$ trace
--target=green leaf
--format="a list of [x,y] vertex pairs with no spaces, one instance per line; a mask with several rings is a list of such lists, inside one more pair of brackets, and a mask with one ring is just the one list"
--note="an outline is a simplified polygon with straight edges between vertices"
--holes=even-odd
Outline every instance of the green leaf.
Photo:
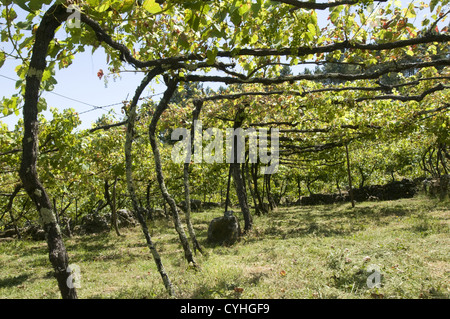
[[218,48],[216,47],[215,47],[210,50],[207,50],[206,54],[207,58],[207,62],[208,64],[212,64],[214,63],[218,52]]
[[190,43],[187,36],[183,31],[179,36],[177,41],[180,46],[185,49],[189,49],[190,47]]
[[413,7],[414,6],[409,6],[406,11],[405,16],[406,18],[410,19],[414,19],[416,17],[416,13]]
[[99,1],[101,0],[88,0],[86,1],[89,6],[92,7],[97,7],[99,5]]
[[430,3],[430,12],[433,12],[434,10],[434,9],[439,2],[439,0],[432,0]]
[[30,2],[32,1],[20,0],[15,0],[14,3],[18,5],[18,6],[24,10],[29,11],[27,12],[32,12],[32,10],[25,4],[28,2],[32,3]]
[[258,33],[254,33],[251,37],[249,43],[251,45],[257,42],[259,38],[257,34]]
[[251,4],[249,3],[245,3],[247,4],[241,4],[238,10],[240,15],[244,15],[246,13],[251,9]]
[[29,1],[29,8],[33,11],[37,11],[41,9],[43,4],[44,4],[45,1],[39,0],[41,1],[37,0],[33,0],[35,1]]
[[48,69],[46,69],[43,73],[42,82],[46,81],[51,78],[52,74],[52,71]]
[[13,96],[10,98],[4,98],[2,102],[4,103],[2,103],[4,107],[2,111],[5,116],[9,115],[12,112],[17,110],[18,108],[18,103],[19,99],[17,96]]
[[160,12],[161,12],[161,8],[160,5],[155,2],[155,0],[145,0],[145,2],[143,4],[144,9],[153,14]]
[[307,26],[308,29],[312,37],[314,37],[316,34],[316,28],[313,24],[309,23]]
[[6,56],[4,52],[2,51],[0,51],[0,68],[2,67],[6,59]]
[[96,7],[96,10],[99,12],[103,12],[109,9],[111,5],[111,1],[109,0],[108,1],[104,1],[100,6]]
[[236,26],[239,26],[242,21],[242,16],[239,14],[238,10],[235,10],[232,14],[231,12],[231,19],[230,17],[231,22]]
[[335,22],[339,16],[342,9],[342,6],[338,6],[334,9],[333,10],[330,15],[330,18],[333,23],[335,23]]
[[256,3],[252,3],[251,8],[252,12],[255,16],[259,14],[261,10],[262,5],[260,4],[262,3],[258,2]]
[[38,104],[38,112],[41,112],[47,110],[47,103],[45,99],[41,97],[40,99],[39,97]]

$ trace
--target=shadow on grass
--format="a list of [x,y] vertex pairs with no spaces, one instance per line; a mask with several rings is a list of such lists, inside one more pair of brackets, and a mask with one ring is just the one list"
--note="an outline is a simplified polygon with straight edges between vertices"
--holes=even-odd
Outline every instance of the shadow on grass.
[[219,280],[219,282],[213,287],[207,284],[201,284],[192,292],[192,296],[189,298],[196,299],[213,299],[217,298],[224,299],[238,299],[240,295],[239,290],[240,285],[232,282],[232,283],[228,282],[225,278]]
[[0,279],[0,288],[5,288],[17,286],[27,281],[31,276],[30,274],[23,274],[16,276],[12,276]]
[[411,214],[411,208],[406,207],[399,205],[394,205],[396,206],[384,207],[373,206],[365,207],[358,207],[352,208],[349,212],[349,216],[356,218],[362,217],[371,218],[375,218],[393,216],[403,216]]
[[108,260],[119,259],[122,257],[121,254],[116,252],[114,248],[116,247],[115,243],[121,238],[117,237],[113,237],[110,233],[106,232],[104,233],[86,235],[75,238],[66,244],[68,251],[72,252],[73,256],[72,259],[75,260],[79,258],[86,260]]
[[382,206],[375,203],[367,206],[363,206],[352,208],[344,204],[331,206],[301,206],[293,208],[281,208],[270,214],[268,223],[266,223],[262,231],[263,235],[274,236],[283,238],[288,238],[308,236],[328,237],[335,236],[348,236],[360,231],[364,230],[371,225],[386,225],[392,222],[394,217],[407,216],[413,214],[413,209],[402,205]]

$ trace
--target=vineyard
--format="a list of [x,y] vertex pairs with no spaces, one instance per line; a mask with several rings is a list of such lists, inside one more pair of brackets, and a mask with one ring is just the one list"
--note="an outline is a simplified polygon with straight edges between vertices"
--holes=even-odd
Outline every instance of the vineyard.
[[[0,74],[5,61],[16,60],[16,91],[3,93],[0,120],[14,114],[22,116],[12,129],[0,121],[0,297],[27,298],[240,298],[435,298],[448,297],[448,209],[450,186],[449,1],[338,0],[333,2],[285,0],[184,1],[143,0],[27,1],[1,0],[1,23]],[[52,92],[58,81],[54,70],[70,69],[73,59],[84,51],[104,49],[108,70],[98,70],[98,81],[119,80],[121,75],[131,71],[142,76],[142,81],[122,104],[121,116],[111,112],[95,119],[90,129],[81,128],[80,111],[70,106],[48,105],[41,92]],[[365,266],[379,263],[384,284],[375,290],[367,288]],[[212,244],[213,220],[219,225],[230,221],[234,238]],[[157,84],[165,87],[163,95],[146,98],[146,92]],[[76,278],[73,264],[79,265],[83,278],[81,287],[72,283]],[[69,37],[56,40],[55,33],[63,28]],[[431,248],[433,241],[437,245],[426,256],[421,247]],[[398,284],[407,275],[411,280],[406,287]],[[108,275],[112,263],[119,268]],[[96,287],[97,280],[109,283]],[[52,117],[42,115],[48,108]]]

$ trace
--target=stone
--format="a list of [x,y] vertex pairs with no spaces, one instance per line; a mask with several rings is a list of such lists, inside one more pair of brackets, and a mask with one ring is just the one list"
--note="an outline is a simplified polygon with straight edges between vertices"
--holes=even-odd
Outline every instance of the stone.
[[168,218],[171,216],[166,214],[164,210],[160,208],[155,208],[151,207],[146,210],[146,217],[147,221],[148,219],[152,220]]
[[212,244],[225,245],[231,245],[238,241],[241,235],[241,231],[238,218],[235,216],[233,211],[228,211],[224,213],[224,216],[215,218],[211,221],[208,230],[208,242]]
[[132,212],[126,209],[120,209],[116,211],[119,226],[122,227],[133,227],[137,225],[137,222]]
[[98,214],[87,214],[82,218],[81,222],[81,226],[80,228],[81,234],[90,234],[99,233],[107,231],[109,231],[110,228],[109,223],[106,217]]
[[6,238],[13,237],[17,235],[15,230],[13,229],[7,229],[9,230],[1,231],[0,234],[0,238]]
[[[378,201],[395,200],[403,198],[412,198],[417,192],[417,186],[412,180],[404,179],[401,181],[394,181],[384,185],[370,185],[353,189],[353,194],[354,200],[358,202],[369,201]],[[312,194],[309,196],[305,196],[295,203],[297,205],[324,205],[342,202],[351,201],[348,192],[341,194]]]
[[[191,206],[191,211],[197,211],[197,212],[202,210],[202,202],[199,200],[192,199],[190,200]],[[176,205],[184,211],[186,211],[186,202],[184,201],[182,201]]]
[[202,204],[202,208],[207,209],[211,209],[215,208],[220,207],[220,204],[215,202],[203,202]]
[[22,235],[26,237],[30,237],[35,241],[40,241],[45,240],[45,232],[41,225],[40,225],[36,223],[27,222],[23,230],[22,231]]

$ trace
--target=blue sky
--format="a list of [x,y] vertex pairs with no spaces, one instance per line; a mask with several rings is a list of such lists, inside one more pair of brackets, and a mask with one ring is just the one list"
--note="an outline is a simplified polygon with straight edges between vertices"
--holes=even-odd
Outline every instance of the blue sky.
[[[55,75],[58,82],[53,91],[55,94],[48,92],[44,92],[42,96],[46,99],[49,107],[56,107],[60,109],[73,108],[80,113],[94,108],[88,105],[102,106],[119,103],[126,99],[131,99],[136,88],[144,76],[142,73],[123,73],[122,78],[114,80],[110,76],[106,86],[104,80],[100,80],[97,76],[97,72],[102,69],[107,72],[106,56],[101,48],[93,54],[89,48],[83,53],[77,54],[72,65],[65,69],[57,70]],[[102,115],[113,109],[118,115],[119,119],[122,115],[120,111],[121,105],[113,107],[97,110],[79,115],[83,123],[81,128],[86,128],[90,127],[92,122]],[[16,92],[15,87],[15,82],[0,76],[0,96],[10,96]],[[17,80],[17,76],[14,70],[17,64],[15,61],[8,60],[0,70],[0,74]],[[7,124],[11,130],[22,115],[17,116],[12,115],[0,120]],[[158,85],[152,89],[157,93],[164,91],[164,86]],[[151,86],[142,96],[152,95]],[[43,113],[48,118],[52,118],[49,110]],[[74,99],[87,104],[77,102],[69,99]]]

